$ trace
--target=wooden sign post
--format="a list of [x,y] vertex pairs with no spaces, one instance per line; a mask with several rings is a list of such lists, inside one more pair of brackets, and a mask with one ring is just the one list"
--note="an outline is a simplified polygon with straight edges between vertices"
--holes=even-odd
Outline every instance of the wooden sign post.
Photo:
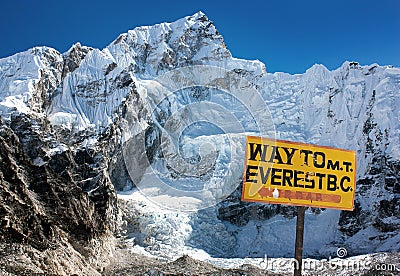
[[301,276],[302,266],[303,241],[304,235],[304,223],[305,213],[306,207],[302,206],[298,206],[297,209],[297,215],[296,230],[295,251],[295,261],[294,276]]
[[295,269],[295,275],[301,275],[304,227],[305,206],[346,210],[353,210],[354,204],[356,177],[356,155],[354,151],[323,146],[257,137],[247,135],[243,181],[242,201],[282,204],[298,206],[296,230],[295,258],[297,263]]

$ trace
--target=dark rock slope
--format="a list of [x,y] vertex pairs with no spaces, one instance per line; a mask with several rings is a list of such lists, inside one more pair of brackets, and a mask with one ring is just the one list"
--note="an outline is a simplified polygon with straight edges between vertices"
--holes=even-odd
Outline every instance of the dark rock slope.
[[73,70],[78,66],[83,54],[87,53],[88,48],[73,47],[70,56],[66,55],[64,65],[57,63],[51,75],[43,73],[43,77],[37,84],[35,88],[37,98],[31,106],[37,106],[38,113],[25,114],[12,111],[8,122],[0,121],[0,272],[12,272],[18,275],[31,275],[35,273],[66,275],[77,272],[87,275],[94,275],[107,264],[113,241],[111,237],[116,228],[117,218],[116,194],[106,168],[108,160],[99,147],[91,148],[81,145],[83,133],[72,134],[64,130],[54,129],[41,114],[47,107],[49,96],[60,82],[61,73]]

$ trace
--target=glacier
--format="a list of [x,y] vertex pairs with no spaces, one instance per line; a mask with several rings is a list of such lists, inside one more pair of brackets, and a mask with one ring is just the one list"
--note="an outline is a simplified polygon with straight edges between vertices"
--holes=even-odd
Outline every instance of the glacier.
[[43,118],[63,133],[76,133],[84,142],[70,141],[72,147],[98,149],[98,136],[116,128],[111,138],[121,145],[121,151],[111,158],[108,170],[124,210],[122,230],[132,245],[132,250],[168,259],[187,253],[203,258],[262,257],[292,257],[294,249],[295,220],[293,207],[240,202],[240,187],[243,170],[244,136],[251,134],[353,150],[357,152],[357,184],[355,212],[348,212],[335,210],[309,209],[306,214],[304,255],[314,257],[334,256],[337,247],[345,247],[351,255],[388,251],[400,251],[400,108],[400,68],[375,64],[363,66],[352,60],[331,71],[317,63],[303,74],[269,73],[263,62],[233,58],[215,24],[200,12],[173,22],[135,28],[121,35],[102,50],[76,44],[64,54],[48,47],[37,47],[0,60],[0,115],[6,124],[14,113],[26,113]]

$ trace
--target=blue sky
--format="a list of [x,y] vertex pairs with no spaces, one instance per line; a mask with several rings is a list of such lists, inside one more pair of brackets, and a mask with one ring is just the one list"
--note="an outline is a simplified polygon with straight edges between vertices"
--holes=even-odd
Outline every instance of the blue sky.
[[1,2],[0,31],[0,57],[4,57],[32,47],[45,45],[53,47],[61,52],[65,52],[75,42],[99,48],[103,48],[116,38],[119,34],[137,26],[173,21],[201,10],[213,21],[225,40],[234,57],[249,59],[259,59],[265,63],[269,72],[282,71],[292,73],[301,73],[314,64],[321,63],[331,69],[338,68],[345,60],[358,61],[364,65],[376,62],[382,65],[392,65],[400,67],[400,0],[309,0],[301,1],[278,0],[250,1],[184,0],[100,1],[21,1],[16,0]]

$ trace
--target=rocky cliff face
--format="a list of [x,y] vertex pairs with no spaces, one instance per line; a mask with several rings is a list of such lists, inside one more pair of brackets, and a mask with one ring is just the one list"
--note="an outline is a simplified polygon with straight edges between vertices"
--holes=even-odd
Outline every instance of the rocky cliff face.
[[[2,87],[3,111],[0,129],[0,141],[1,145],[0,158],[0,195],[1,225],[0,236],[2,261],[0,266],[19,275],[30,275],[34,273],[55,273],[60,275],[76,273],[90,275],[98,274],[97,270],[105,266],[113,242],[110,238],[116,229],[117,214],[116,195],[107,171],[107,153],[100,149],[106,134],[100,137],[96,147],[85,139],[89,135],[84,133],[74,133],[50,124],[46,115],[46,110],[57,88],[62,82],[62,73],[73,71],[88,48],[75,47],[63,57],[54,50],[46,48],[36,48],[2,61],[3,77]],[[7,105],[11,100],[15,105]],[[21,96],[20,91],[26,92]]]
[[[399,200],[400,186],[399,112],[400,69],[389,66],[362,66],[355,62],[346,62],[337,70],[329,71],[322,65],[315,65],[302,75],[269,74],[261,62],[233,59],[212,21],[201,12],[174,22],[136,28],[121,35],[102,51],[77,44],[64,54],[46,47],[39,47],[0,60],[0,113],[2,120],[0,139],[1,240],[5,256],[16,256],[21,252],[28,252],[32,271],[70,273],[86,267],[90,270],[102,267],[103,255],[97,253],[112,245],[108,238],[116,231],[118,222],[117,190],[124,205],[124,232],[130,238],[134,238],[136,245],[158,256],[172,257],[185,251],[200,251],[215,257],[275,256],[291,256],[293,247],[294,211],[292,207],[246,203],[239,201],[242,169],[243,139],[246,132],[266,134],[259,129],[271,123],[277,138],[357,150],[357,191],[354,211],[308,210],[307,219],[305,254],[309,256],[328,256],[339,246],[345,246],[351,254],[399,250],[400,234]],[[217,204],[192,212],[183,212],[182,207],[199,202],[195,191],[212,191],[211,195]],[[269,115],[260,119],[258,112],[248,113],[261,103]],[[178,201],[181,210],[165,210],[153,202],[164,206]],[[169,187],[154,186],[154,175]],[[4,262],[11,269],[17,270],[22,262],[14,267]],[[61,259],[68,257],[69,262],[63,264]],[[142,191],[150,197],[143,197],[137,187]],[[5,249],[16,244],[14,251]],[[169,190],[178,191],[170,197]]]

